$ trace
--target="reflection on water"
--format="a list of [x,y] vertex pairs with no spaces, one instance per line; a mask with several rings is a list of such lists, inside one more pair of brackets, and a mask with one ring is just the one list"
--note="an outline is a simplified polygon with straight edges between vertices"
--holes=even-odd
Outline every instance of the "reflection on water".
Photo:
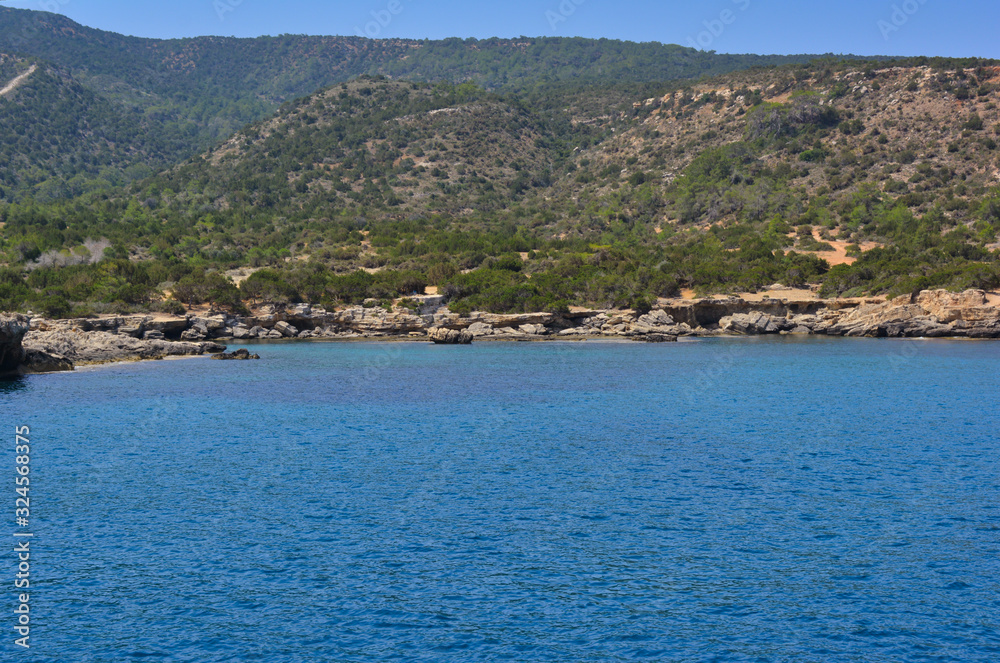
[[28,388],[27,379],[23,376],[11,376],[6,378],[0,377],[0,395],[12,394],[24,390]]

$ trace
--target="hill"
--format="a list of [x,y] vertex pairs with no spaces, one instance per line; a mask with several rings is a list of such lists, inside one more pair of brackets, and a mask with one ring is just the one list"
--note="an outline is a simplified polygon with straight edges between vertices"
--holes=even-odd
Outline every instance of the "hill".
[[[168,40],[143,39],[87,28],[57,14],[0,7],[0,51],[22,60],[47,63],[62,76],[70,75],[87,95],[86,105],[3,108],[4,115],[19,112],[49,116],[52,127],[67,129],[39,172],[20,161],[4,192],[8,199],[39,195],[42,199],[104,185],[88,168],[71,169],[76,135],[71,130],[76,119],[90,125],[108,125],[108,108],[124,116],[120,133],[107,134],[111,142],[128,147],[130,157],[120,162],[123,168],[158,169],[182,160],[225,139],[244,126],[267,117],[286,102],[361,75],[383,75],[417,81],[471,82],[486,90],[524,91],[566,82],[576,84],[645,83],[702,77],[748,67],[809,60],[810,56],[715,55],[677,46],[568,38],[536,38],[473,40],[375,40],[358,37],[287,35],[249,39],[214,37]],[[33,118],[15,117],[0,129],[0,142],[16,141],[16,131]],[[42,104],[61,93],[35,99]]]
[[466,84],[424,84],[364,76],[287,104],[271,117],[244,129],[219,146],[114,195],[93,194],[60,203],[0,205],[6,261],[19,267],[8,273],[7,304],[33,302],[58,310],[131,310],[180,305],[162,300],[164,290],[181,299],[237,307],[248,301],[319,301],[330,307],[372,298],[386,302],[432,285],[448,296],[455,310],[564,311],[572,304],[646,309],[659,297],[696,292],[758,292],[773,284],[818,288],[826,295],[897,294],[935,287],[992,289],[1000,286],[997,237],[1000,227],[998,71],[994,62],[918,59],[889,63],[818,63],[751,70],[693,83],[662,84],[635,98],[626,86],[555,86],[550,90],[501,93]]
[[31,191],[38,200],[53,200],[70,197],[95,189],[105,189],[153,174],[153,165],[166,165],[189,149],[184,134],[169,131],[138,111],[124,109],[82,85],[66,71],[45,62],[0,55],[0,161],[4,166],[0,173],[0,201],[18,192]]

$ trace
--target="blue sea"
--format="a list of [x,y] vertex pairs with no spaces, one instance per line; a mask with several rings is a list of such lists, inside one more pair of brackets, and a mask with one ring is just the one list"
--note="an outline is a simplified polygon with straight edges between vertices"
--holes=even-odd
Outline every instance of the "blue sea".
[[[594,342],[481,343],[459,348],[417,343],[278,343],[253,345],[260,362],[220,362],[201,358],[106,366],[0,384],[0,410],[8,434],[6,476],[14,476],[14,426],[30,426],[31,530],[30,651],[14,646],[16,554],[3,546],[2,661],[63,662],[706,661],[999,661],[1000,637],[1000,342],[749,337],[654,344]],[[14,532],[14,481],[5,481],[7,534]]]

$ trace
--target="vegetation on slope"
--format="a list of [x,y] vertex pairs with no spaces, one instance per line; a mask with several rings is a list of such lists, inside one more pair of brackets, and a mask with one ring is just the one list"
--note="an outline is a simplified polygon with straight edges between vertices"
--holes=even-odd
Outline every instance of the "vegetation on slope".
[[[0,277],[0,307],[39,309],[51,314],[167,309],[205,301],[236,310],[251,304],[309,301],[329,306],[404,298],[435,285],[458,311],[564,310],[572,304],[645,308],[686,288],[704,292],[758,291],[777,281],[791,286],[820,285],[825,295],[896,294],[923,287],[1000,287],[997,235],[1000,230],[997,70],[991,61],[914,60],[862,65],[828,62],[747,71],[697,83],[664,84],[655,91],[618,86],[556,86],[545,92],[493,93],[470,84],[419,84],[366,76],[290,102],[271,118],[249,126],[213,150],[111,195],[105,192],[49,203],[0,204],[1,250],[9,266]],[[846,248],[849,258],[831,266],[834,245]],[[225,275],[237,269],[253,275],[237,285]]]
[[73,169],[73,149],[66,145],[81,136],[73,122],[107,127],[110,109],[122,115],[125,125],[106,135],[111,141],[128,146],[130,155],[118,171],[133,165],[158,170],[216,144],[247,124],[264,119],[284,102],[365,74],[432,82],[470,82],[485,89],[509,91],[534,89],[558,80],[593,83],[650,82],[710,75],[758,65],[808,60],[807,56],[767,56],[717,55],[675,46],[583,39],[400,40],[286,35],[248,39],[214,37],[168,40],[143,39],[87,28],[59,15],[0,6],[0,52],[38,59],[72,75],[94,102],[82,108],[51,102],[67,90],[51,91],[31,100],[39,105],[3,108],[2,115],[15,114],[0,130],[0,141],[15,142],[19,125],[30,124],[34,114],[47,116],[58,140],[51,159],[64,162],[60,168],[29,172],[19,163],[8,166],[15,171],[0,200],[31,196],[43,199],[105,185],[109,177],[94,175],[89,168]]

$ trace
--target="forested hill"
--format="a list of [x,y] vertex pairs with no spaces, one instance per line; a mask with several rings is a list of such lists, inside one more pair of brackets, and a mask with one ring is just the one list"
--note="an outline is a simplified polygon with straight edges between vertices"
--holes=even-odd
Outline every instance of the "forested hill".
[[[30,131],[40,131],[38,115],[44,115],[44,132],[54,141],[41,161],[28,163],[23,156],[10,164],[0,201],[31,197],[48,200],[131,179],[134,173],[160,169],[216,144],[247,124],[265,118],[285,102],[330,85],[368,74],[423,81],[471,82],[485,89],[505,92],[543,89],[553,84],[624,85],[691,79],[752,67],[810,60],[811,56],[718,55],[672,45],[572,38],[450,39],[441,41],[288,35],[250,39],[215,37],[167,40],[136,38],[85,27],[57,14],[0,7],[0,53],[12,55],[26,67],[33,61],[51,65],[33,82],[32,96],[0,100],[0,144],[12,148]],[[90,162],[77,169],[74,159],[81,146],[91,146],[93,133],[79,127],[100,127],[99,138],[113,145],[115,154],[101,161],[99,178]]]
[[[242,295],[274,302],[310,301],[332,306],[393,298],[436,285],[457,310],[519,311],[566,310],[569,305],[641,308],[686,289],[704,293],[760,291],[775,283],[818,287],[826,295],[900,294],[933,287],[1000,288],[1000,62],[917,58],[893,63],[818,63],[739,72],[691,84],[670,84],[622,103],[622,88],[591,86],[500,94],[468,84],[427,84],[364,76],[287,103],[275,115],[245,128],[211,150],[125,188],[52,203],[0,204],[0,309],[34,308],[56,314],[181,308],[178,299],[240,308]],[[249,275],[246,290],[225,279]]]
[[564,80],[658,82],[714,75],[746,68],[808,61],[816,55],[767,56],[753,55],[721,55],[673,45],[582,38],[450,39],[440,40],[368,39],[363,37],[286,35],[248,39],[212,37],[166,40],[136,38],[84,27],[60,15],[0,7],[0,51],[36,56],[73,70],[94,85],[113,90],[117,81],[136,91],[173,96],[193,91],[199,95],[248,96],[251,92],[274,104],[312,92],[324,86],[363,74],[380,74],[432,81],[473,82],[486,89],[524,89],[551,82]]

